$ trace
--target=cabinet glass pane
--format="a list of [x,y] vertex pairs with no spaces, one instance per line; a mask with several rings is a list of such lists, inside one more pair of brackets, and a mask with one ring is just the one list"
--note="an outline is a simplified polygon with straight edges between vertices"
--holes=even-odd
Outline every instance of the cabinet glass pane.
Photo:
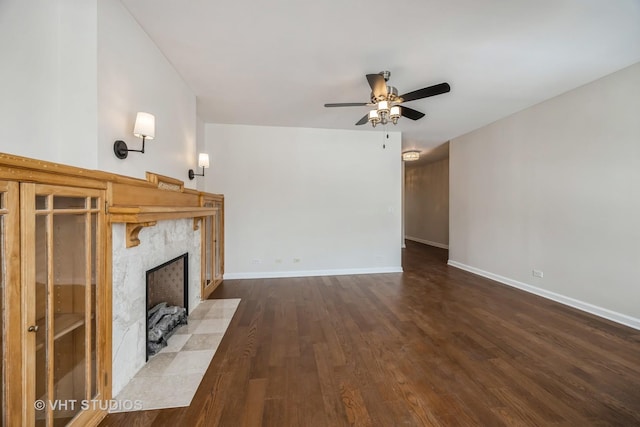
[[214,217],[214,251],[214,276],[216,280],[220,278],[221,274],[220,251],[220,246],[221,238],[220,240],[221,224],[221,218],[220,211],[217,211]]
[[[75,215],[71,214],[53,214],[53,278],[54,345],[53,366],[54,396],[57,401],[72,401],[79,402],[86,398],[86,348],[85,311],[87,292],[87,275],[86,214]],[[61,407],[53,410],[54,425],[65,425],[80,409],[80,405],[69,405],[65,408]],[[54,208],[84,207],[85,198],[54,197]]]
[[35,206],[36,210],[46,210],[48,206],[48,200],[47,196],[36,196],[36,201]]
[[54,197],[53,208],[56,209],[84,209],[86,206],[86,198],[82,197],[71,197],[58,196]]
[[[51,399],[47,391],[47,361],[50,360],[47,356],[47,347],[46,343],[47,329],[47,298],[48,276],[47,225],[48,216],[36,216],[36,222],[35,239],[36,243],[35,260],[36,275],[35,294],[35,314],[36,324],[38,328],[36,335],[35,374],[35,399],[46,402]],[[36,426],[46,426],[46,410],[35,410]]]

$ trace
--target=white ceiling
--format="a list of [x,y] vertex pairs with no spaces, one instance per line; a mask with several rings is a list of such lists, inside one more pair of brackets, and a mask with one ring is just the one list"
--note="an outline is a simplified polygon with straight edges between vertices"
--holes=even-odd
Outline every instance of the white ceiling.
[[325,0],[319,1],[281,0],[262,1],[168,0],[121,0],[178,71],[197,96],[198,114],[205,122],[296,127],[351,129],[370,129],[369,125],[353,126],[367,111],[367,107],[324,108],[322,104],[330,102],[368,102],[370,90],[364,74],[391,70],[389,83],[403,93],[446,81],[451,85],[451,93],[406,103],[408,107],[424,112],[427,116],[415,122],[403,117],[397,126],[388,129],[403,131],[403,147],[427,150],[450,139],[640,61],[640,0],[398,0],[394,2],[375,0]]

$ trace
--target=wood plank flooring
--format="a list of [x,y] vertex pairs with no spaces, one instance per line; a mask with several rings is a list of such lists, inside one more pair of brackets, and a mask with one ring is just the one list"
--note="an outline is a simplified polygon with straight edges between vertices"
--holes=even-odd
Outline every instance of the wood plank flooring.
[[256,280],[226,280],[211,297],[243,299],[190,407],[109,415],[100,426],[454,426],[458,425],[503,426],[527,425],[538,426],[640,425],[640,331],[616,324],[446,265],[447,251],[407,241],[403,256],[404,274],[392,274]]

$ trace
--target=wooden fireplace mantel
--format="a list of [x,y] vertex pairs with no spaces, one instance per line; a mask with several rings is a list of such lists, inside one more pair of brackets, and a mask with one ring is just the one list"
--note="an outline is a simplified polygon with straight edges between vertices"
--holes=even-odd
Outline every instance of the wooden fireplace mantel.
[[161,206],[140,206],[136,207],[120,206],[115,206],[110,208],[108,214],[112,223],[136,223],[163,220],[204,217],[212,215],[216,210],[215,208],[201,207],[183,207]]
[[204,199],[223,202],[223,196],[186,189],[182,181],[153,173],[147,171],[146,180],[118,182],[118,181],[109,182],[107,199],[111,201],[107,212],[110,223],[126,223],[126,246],[131,247],[139,245],[141,241],[137,237],[142,228],[155,225],[158,220],[167,220],[197,218],[212,216],[217,212],[218,208],[204,206]]
[[147,171],[145,180],[106,172],[86,169],[39,160],[2,153],[0,153],[0,179],[16,180],[18,181],[101,189],[106,191],[106,216],[108,223],[127,223],[127,248],[140,244],[138,234],[144,227],[153,226],[157,221],[194,218],[194,224],[196,219],[214,215],[219,208],[205,206],[205,201],[217,201],[222,207],[225,196],[184,188],[184,181]]

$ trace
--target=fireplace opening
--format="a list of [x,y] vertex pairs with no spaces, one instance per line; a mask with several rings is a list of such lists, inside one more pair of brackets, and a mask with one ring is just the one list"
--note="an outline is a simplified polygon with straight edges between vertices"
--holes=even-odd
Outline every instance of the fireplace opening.
[[180,256],[151,269],[146,272],[146,294],[147,320],[146,359],[154,355],[167,345],[167,341],[179,326],[187,324],[188,302],[188,252]]

